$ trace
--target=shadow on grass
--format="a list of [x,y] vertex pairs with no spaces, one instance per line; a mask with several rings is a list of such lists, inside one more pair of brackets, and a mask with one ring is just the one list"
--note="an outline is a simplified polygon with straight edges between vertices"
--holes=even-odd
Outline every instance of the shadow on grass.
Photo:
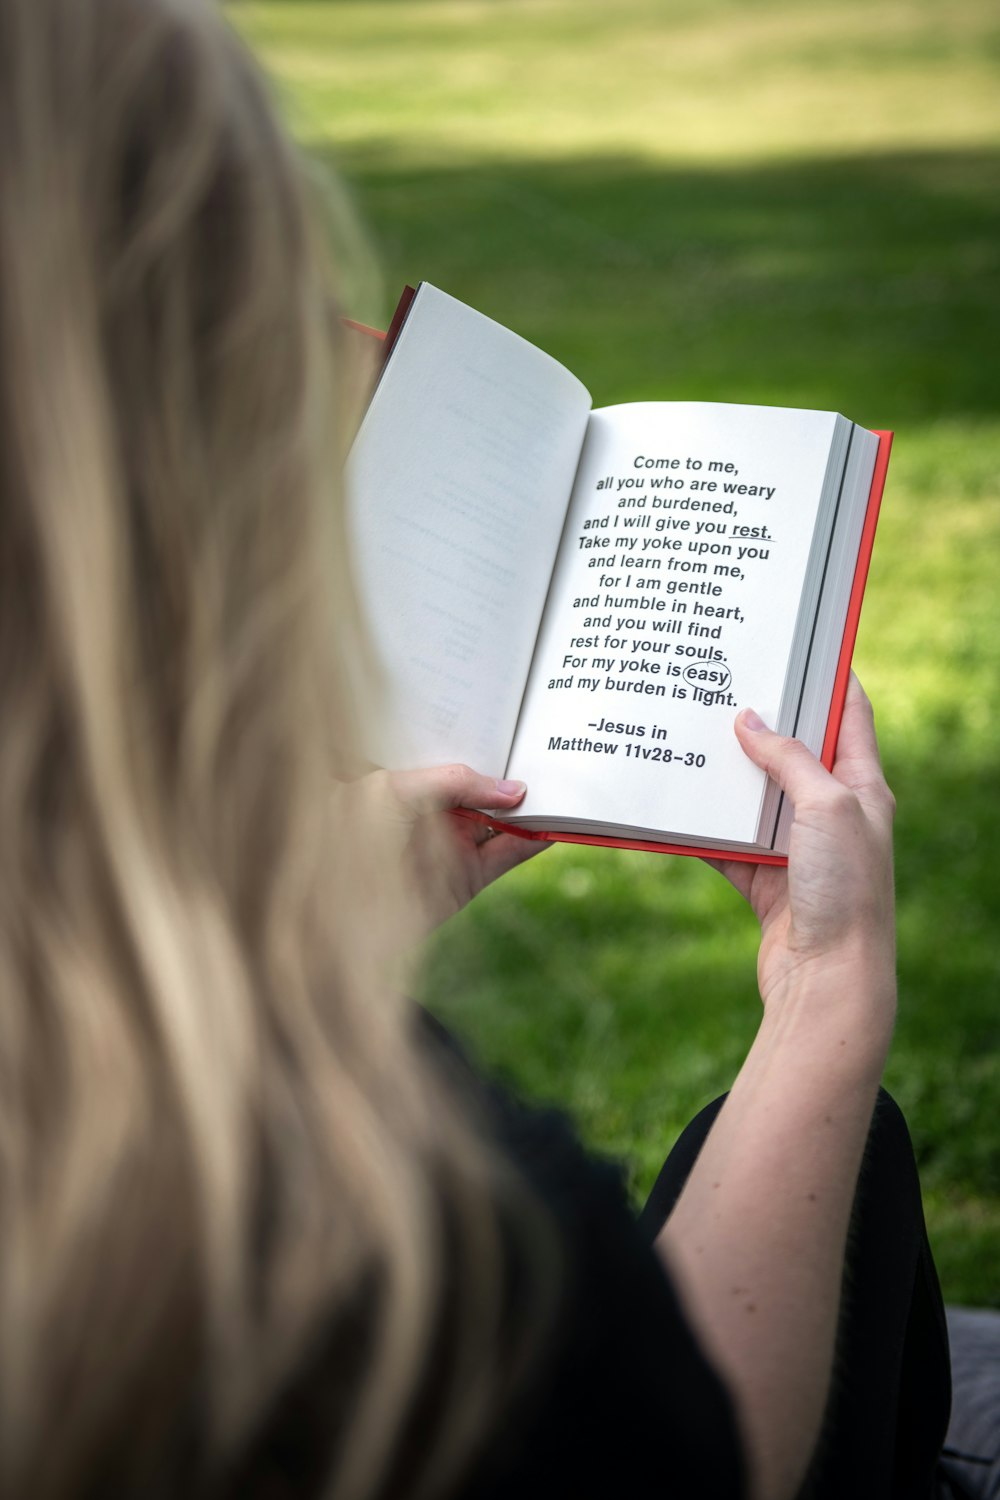
[[[889,1074],[891,1086],[911,1117],[918,1156],[928,1181],[944,1187],[991,1195],[1000,1211],[1000,972],[1000,883],[996,855],[1000,840],[996,762],[962,764],[948,738],[941,736],[890,765],[899,807],[896,842],[899,925],[900,1019]],[[1000,1269],[994,1293],[1000,1296]]]
[[596,403],[645,397],[742,400],[842,409],[868,425],[896,425],[928,418],[996,411],[995,353],[1000,345],[1000,152],[988,150],[888,154],[748,166],[667,168],[626,158],[477,164],[469,168],[397,166],[391,149],[374,143],[339,159],[381,244],[389,286],[425,277],[510,325],[566,363],[591,387]]
[[997,798],[998,769],[995,760],[963,765],[954,741],[942,733],[889,766],[898,798],[897,840],[900,1006],[896,1037],[885,1080],[909,1119],[924,1189],[928,1225],[946,1297],[953,1301],[1000,1307],[1000,879],[995,852],[1000,845],[1000,809]]

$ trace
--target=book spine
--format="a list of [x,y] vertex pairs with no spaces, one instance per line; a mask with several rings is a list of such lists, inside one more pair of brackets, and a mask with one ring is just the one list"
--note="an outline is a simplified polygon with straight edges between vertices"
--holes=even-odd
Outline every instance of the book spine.
[[849,681],[865,588],[870,565],[893,438],[893,432],[877,431],[879,445],[847,614],[844,633],[821,755],[822,764],[831,770],[834,762]]

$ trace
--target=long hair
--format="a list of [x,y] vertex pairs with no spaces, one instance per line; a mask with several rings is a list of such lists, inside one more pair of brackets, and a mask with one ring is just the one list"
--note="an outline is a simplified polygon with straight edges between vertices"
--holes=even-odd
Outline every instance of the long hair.
[[[502,1382],[503,1174],[417,1041],[391,965],[413,906],[358,776],[349,664],[364,647],[354,626],[337,487],[356,395],[300,173],[253,67],[209,0],[0,0],[0,1495],[23,1498],[224,1493],[299,1371],[325,1360],[334,1373],[329,1446],[314,1492],[347,1497],[438,1492],[482,1434]],[[419,1407],[431,1356],[441,1376],[436,1405]],[[406,1442],[419,1409],[421,1443]]]

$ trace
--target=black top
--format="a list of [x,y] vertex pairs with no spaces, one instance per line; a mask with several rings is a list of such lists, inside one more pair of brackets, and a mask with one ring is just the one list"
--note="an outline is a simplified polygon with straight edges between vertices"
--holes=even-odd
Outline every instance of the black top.
[[[537,1371],[458,1491],[441,1500],[584,1500],[645,1500],[739,1500],[745,1493],[741,1453],[730,1399],[697,1343],[661,1263],[635,1221],[619,1167],[587,1155],[563,1115],[532,1109],[476,1082],[503,1149],[544,1205],[565,1251],[561,1305]],[[331,1400],[336,1401],[337,1376],[321,1359],[312,1372],[303,1372],[255,1444],[233,1493],[302,1500],[317,1493],[324,1457],[329,1458]],[[432,1046],[444,1045],[446,1068],[466,1072],[467,1066],[448,1036],[429,1021]],[[411,1457],[419,1453],[419,1418],[411,1430]],[[391,1481],[386,1496],[398,1493]]]
[[554,1217],[568,1252],[570,1283],[558,1327],[558,1348],[518,1430],[507,1432],[461,1492],[461,1500],[580,1499],[588,1496],[696,1500],[737,1500],[745,1493],[741,1457],[730,1398],[694,1338],[659,1259],[638,1230],[618,1167],[591,1158],[583,1151],[566,1121],[556,1113],[522,1112],[508,1136],[511,1153]]

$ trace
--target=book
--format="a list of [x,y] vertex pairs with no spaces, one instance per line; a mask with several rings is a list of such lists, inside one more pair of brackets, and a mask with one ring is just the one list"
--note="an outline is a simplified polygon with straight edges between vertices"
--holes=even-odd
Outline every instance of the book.
[[722,403],[642,402],[598,408],[573,373],[518,335],[425,282],[397,310],[384,364],[347,465],[348,538],[373,652],[377,704],[366,730],[372,763],[393,769],[462,761],[488,773],[528,783],[525,801],[498,826],[536,837],[781,863],[786,856],[792,811],[777,787],[744,756],[732,729],[737,708],[750,705],[781,733],[794,734],[832,765],[891,440],[835,413]]

